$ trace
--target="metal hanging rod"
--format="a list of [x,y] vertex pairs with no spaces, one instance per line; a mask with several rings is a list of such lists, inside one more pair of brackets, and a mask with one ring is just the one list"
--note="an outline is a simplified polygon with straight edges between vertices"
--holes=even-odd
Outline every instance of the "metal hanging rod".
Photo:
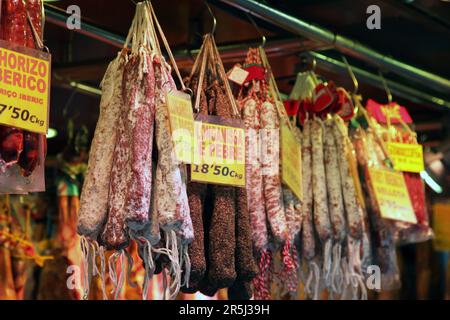
[[358,42],[345,37],[282,12],[264,4],[253,0],[219,0],[222,2],[258,17],[286,30],[304,37],[330,45],[341,52],[374,65],[380,69],[390,71],[434,90],[438,90],[445,94],[450,93],[450,80],[410,65],[392,58],[369,48]]
[[[436,105],[450,109],[450,102],[440,98],[424,92],[416,90],[412,88],[390,80],[386,80],[388,86],[395,95],[419,104]],[[311,51],[309,54],[316,59],[322,69],[333,71],[341,73],[346,72],[347,68],[344,62],[332,58],[320,53]],[[386,90],[385,89],[379,75],[371,73],[362,69],[352,66],[351,68],[358,79],[359,79],[369,84],[382,90]]]
[[[268,56],[284,55],[285,53],[294,54],[304,51],[329,49],[330,45],[320,44],[316,41],[305,39],[288,39],[282,40],[268,41],[265,47]],[[397,95],[417,103],[424,103],[428,105],[437,105],[450,108],[450,102],[444,100],[389,80],[388,79],[389,88]],[[73,30],[79,33],[121,49],[126,38],[90,24],[82,21],[80,30]],[[241,61],[245,55],[249,46],[256,46],[260,43],[251,43],[235,44],[219,47],[222,58],[229,62],[234,60]],[[50,23],[66,28],[67,15],[64,11],[45,5],[46,20]],[[181,68],[188,67],[192,64],[192,58],[199,50],[183,50],[174,52],[177,63]],[[352,67],[355,73],[358,77],[374,86],[379,87],[381,83],[379,77],[359,68]],[[346,72],[345,64],[341,62],[315,52],[311,53],[326,66],[343,69],[340,72]]]

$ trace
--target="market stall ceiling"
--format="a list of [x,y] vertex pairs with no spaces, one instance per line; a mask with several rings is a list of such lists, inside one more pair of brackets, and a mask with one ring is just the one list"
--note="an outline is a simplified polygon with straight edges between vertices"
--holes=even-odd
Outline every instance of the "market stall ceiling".
[[[356,1],[346,0],[331,1],[327,0],[271,0],[264,3],[297,17],[358,41],[385,54],[448,79],[450,75],[450,65],[446,62],[450,54],[450,3],[429,0],[403,1],[377,1],[382,13],[382,30],[369,31],[366,27],[366,8],[374,2],[367,0]],[[54,67],[53,82],[58,85],[52,89],[52,108],[51,125],[57,128],[61,134],[50,145],[50,153],[60,151],[65,140],[65,130],[67,118],[63,117],[62,111],[65,107],[69,110],[68,115],[77,115],[79,123],[86,124],[92,133],[98,114],[98,96],[76,93],[68,107],[66,102],[72,91],[66,86],[60,86],[74,80],[97,88],[108,63],[117,52],[117,48],[52,24],[46,23],[45,39],[53,54]],[[201,35],[211,30],[211,18],[202,0],[153,0],[153,4],[170,44],[177,50],[186,49],[198,49],[201,42]],[[75,4],[80,7],[83,21],[90,23],[121,36],[125,37],[136,8],[131,0],[110,1],[106,0],[60,0],[50,4],[64,11],[69,6]],[[232,43],[258,43],[260,36],[245,14],[216,1],[210,1],[218,22],[216,34],[216,40],[219,46]],[[270,59],[275,76],[279,79],[280,90],[290,92],[299,59],[294,49],[289,55],[273,55]],[[427,123],[443,118],[440,111],[400,99],[396,99],[410,107],[414,119],[418,122]],[[292,34],[257,19],[261,30],[269,40],[276,39],[297,41]],[[318,65],[318,72],[344,86],[352,87],[348,74],[322,70]],[[361,92],[366,95],[385,102],[385,93],[381,90],[361,83]],[[427,139],[436,139],[438,144],[443,137],[445,128],[427,135]],[[372,67],[350,59],[350,63],[368,70]],[[408,83],[392,74],[387,74],[388,78]],[[231,60],[227,63],[229,67],[237,61]],[[184,73],[189,72],[187,64]],[[430,140],[429,143],[436,143],[436,140]],[[441,93],[448,97],[450,93]]]

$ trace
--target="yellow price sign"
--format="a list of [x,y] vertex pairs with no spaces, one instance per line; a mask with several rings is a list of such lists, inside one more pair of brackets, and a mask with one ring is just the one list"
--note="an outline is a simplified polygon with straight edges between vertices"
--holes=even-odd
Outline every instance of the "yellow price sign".
[[398,171],[402,171],[418,173],[422,172],[424,169],[423,146],[419,144],[415,144],[395,143],[392,142],[387,144],[389,154],[392,160],[394,165],[394,169]]
[[245,130],[235,124],[227,124],[225,125],[219,124],[223,121],[218,117],[204,116],[199,118],[194,123],[194,154],[193,163],[191,166],[191,179],[198,182],[245,187],[246,179],[245,152]]
[[370,168],[369,170],[371,182],[373,187],[382,218],[390,219],[412,223],[417,223],[417,219],[415,215],[403,175],[402,173],[381,169]]
[[299,142],[296,138],[292,131],[285,125],[281,125],[281,156],[282,180],[291,190],[300,201],[304,200],[303,199],[302,168],[302,161],[301,146]]
[[433,205],[433,229],[435,237],[434,236],[433,242],[435,250],[440,251],[450,251],[450,203],[437,203]]
[[173,91],[167,94],[167,102],[172,139],[174,144],[175,151],[175,155],[178,161],[185,163],[192,163],[193,151],[194,121],[191,99],[189,95],[179,91]]
[[7,42],[0,40],[0,124],[11,126],[42,134],[46,134],[48,127],[49,101],[50,92],[51,56],[43,52],[23,47],[15,46]]

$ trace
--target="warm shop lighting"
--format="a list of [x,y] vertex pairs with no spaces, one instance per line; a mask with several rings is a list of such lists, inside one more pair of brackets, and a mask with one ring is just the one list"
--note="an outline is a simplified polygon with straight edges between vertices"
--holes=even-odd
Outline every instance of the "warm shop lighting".
[[421,177],[431,189],[435,192],[439,194],[441,194],[443,191],[442,187],[432,178],[426,170],[425,170],[420,173],[420,175]]
[[49,128],[46,136],[48,138],[46,139],[51,139],[56,137],[58,135],[58,131],[56,129],[50,128]]
[[102,91],[100,89],[92,87],[87,85],[72,81],[71,83],[70,81],[70,86],[79,90],[96,95],[102,96],[101,95]]

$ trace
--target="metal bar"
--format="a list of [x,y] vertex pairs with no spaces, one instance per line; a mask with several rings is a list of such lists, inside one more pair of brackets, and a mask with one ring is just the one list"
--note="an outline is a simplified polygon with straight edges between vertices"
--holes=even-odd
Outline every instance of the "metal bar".
[[[301,39],[289,39],[285,40],[269,40],[265,48],[269,57],[274,56],[293,54],[304,51],[324,49],[330,48],[330,46],[313,40]],[[389,86],[396,95],[410,100],[414,102],[438,105],[450,108],[449,102],[426,93],[421,92],[392,81],[388,81]],[[74,30],[87,36],[109,44],[122,49],[125,40],[122,36],[112,33],[87,23],[81,23],[81,30]],[[245,56],[248,47],[259,45],[259,41],[253,42],[233,44],[219,47],[219,51],[223,59],[227,62],[232,62]],[[192,65],[193,59],[199,50],[183,50],[173,52],[180,68],[188,67]],[[62,27],[66,29],[66,23],[67,15],[52,8],[45,7],[47,21]],[[370,73],[358,68],[352,67],[358,77],[363,78],[368,82],[379,88],[381,84],[378,77]],[[313,53],[319,61],[320,60],[332,66],[343,68],[341,71],[346,72],[345,65],[341,62],[317,53]]]
[[321,42],[331,46],[344,53],[374,65],[381,69],[391,71],[399,75],[415,81],[424,86],[447,93],[450,92],[450,80],[402,62],[380,53],[365,46],[358,42],[345,37],[287,14],[254,0],[220,0],[220,1],[256,16],[286,30],[313,40]]
[[[390,80],[386,79],[388,86],[395,95],[417,103],[423,103],[434,106],[437,105],[450,109],[450,102],[443,99],[421,91],[412,88]],[[348,72],[345,63],[316,52],[309,52],[321,65],[321,68],[332,70],[339,72]],[[352,69],[358,79],[362,79],[364,82],[369,84],[382,90],[385,90],[379,76],[356,67],[352,66]]]
[[[122,48],[125,41],[125,37],[116,34],[105,30],[89,23],[83,22],[83,19],[81,22],[81,29],[73,30],[79,33],[111,45],[115,47]],[[45,9],[45,17],[47,22],[57,25],[63,28],[67,28],[66,24],[68,16],[65,12],[50,8],[46,4]]]
[[[330,47],[324,45],[308,39],[296,39],[277,39],[268,41],[265,49],[268,55],[289,55],[300,51],[319,50],[329,49]],[[81,29],[72,30],[89,37],[118,48],[122,48],[125,41],[125,37],[105,30],[87,22],[81,21]],[[249,47],[256,47],[260,45],[260,40],[244,42],[220,46],[219,51],[224,62],[232,62],[236,59],[243,60]],[[45,13],[47,22],[51,23],[67,29],[66,22],[68,15],[63,11],[48,5],[45,5]],[[180,68],[192,65],[192,57],[195,57],[199,50],[182,50],[173,52]]]

